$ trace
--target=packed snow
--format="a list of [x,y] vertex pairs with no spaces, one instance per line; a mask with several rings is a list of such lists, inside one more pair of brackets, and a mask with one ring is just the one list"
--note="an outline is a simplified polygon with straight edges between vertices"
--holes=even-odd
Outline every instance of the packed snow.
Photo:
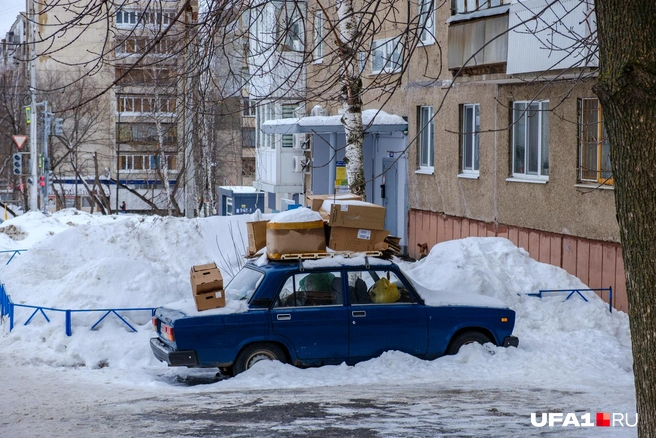
[[[541,299],[527,295],[542,289],[581,289],[587,287],[564,270],[532,260],[526,251],[501,238],[468,238],[435,245],[425,259],[415,262],[395,260],[417,285],[433,292],[426,301],[437,303],[445,296],[498,303],[516,310],[517,318],[514,333],[520,339],[519,348],[467,345],[458,354],[427,362],[399,352],[388,352],[378,358],[353,366],[330,366],[303,370],[276,362],[262,362],[239,376],[207,385],[207,390],[295,388],[384,384],[391,381],[396,385],[440,382],[460,388],[510,387],[523,388],[535,386],[599,394],[597,406],[580,406],[579,410],[612,410],[619,407],[628,412],[635,412],[630,334],[627,314],[613,310],[595,294],[583,292],[588,300],[556,294]],[[173,307],[196,313],[189,282],[190,266],[216,262],[227,282],[245,262],[247,223],[253,216],[214,217],[193,219],[122,214],[110,216],[92,215],[73,210],[64,210],[45,217],[42,213],[28,213],[0,224],[0,265],[14,255],[10,263],[0,268],[0,280],[14,303],[58,309],[89,309]],[[89,370],[81,375],[90,381],[102,380],[102,373],[119,370],[123,379],[133,385],[163,389],[168,385],[161,376],[185,375],[199,371],[168,367],[156,360],[150,350],[149,339],[155,335],[148,311],[121,313],[138,332],[133,334],[117,316],[109,314],[95,330],[89,330],[105,312],[72,313],[72,337],[65,334],[65,313],[45,309],[49,322],[38,312],[27,326],[23,325],[35,309],[16,307],[14,329],[10,332],[7,317],[2,320],[0,339],[0,369],[40,367]],[[225,311],[244,311],[243,303],[228,301]]]

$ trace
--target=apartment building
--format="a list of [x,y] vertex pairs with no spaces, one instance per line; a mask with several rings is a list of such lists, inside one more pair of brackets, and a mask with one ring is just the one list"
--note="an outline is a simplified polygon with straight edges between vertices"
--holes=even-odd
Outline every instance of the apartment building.
[[[402,25],[382,28],[372,38],[371,50],[363,56],[363,82],[374,82],[381,72],[400,81],[401,85],[392,95],[373,90],[365,97],[367,108],[379,108],[408,118],[408,253],[418,259],[420,244],[430,247],[439,242],[471,236],[503,236],[527,250],[534,259],[560,266],[593,288],[614,288],[613,303],[619,309],[627,310],[624,274],[614,202],[613,182],[609,160],[609,146],[603,130],[603,112],[592,90],[597,60],[588,39],[595,29],[592,1],[564,0],[541,13],[549,3],[542,0],[459,0],[446,4],[424,0],[411,5],[410,15],[420,17],[419,46],[413,50],[411,62],[404,58],[411,53],[401,40]],[[309,16],[320,8],[310,1]],[[319,102],[328,107],[335,102]]]

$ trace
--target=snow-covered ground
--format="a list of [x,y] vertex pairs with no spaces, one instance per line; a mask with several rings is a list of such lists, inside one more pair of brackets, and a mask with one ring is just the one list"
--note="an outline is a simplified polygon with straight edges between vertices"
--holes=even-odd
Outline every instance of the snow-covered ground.
[[[361,391],[370,394],[379,388],[389,396],[390,387],[399,387],[399,394],[423,388],[445,391],[464,391],[471,396],[450,398],[451,420],[459,425],[460,434],[470,429],[473,436],[483,426],[466,414],[474,403],[496,412],[498,400],[505,398],[502,408],[516,416],[502,414],[477,419],[500,429],[498,435],[510,435],[517,423],[530,428],[530,412],[574,412],[579,413],[616,412],[635,414],[630,336],[627,314],[609,311],[607,303],[587,292],[588,303],[576,296],[566,301],[562,295],[540,299],[525,295],[543,289],[586,288],[578,279],[558,268],[536,262],[506,239],[497,238],[470,238],[438,244],[425,259],[415,263],[397,261],[411,278],[422,286],[453,295],[464,294],[493,297],[518,312],[514,334],[520,338],[519,349],[473,345],[467,346],[457,355],[426,362],[395,351],[356,366],[333,366],[305,370],[267,361],[234,378],[197,387],[175,384],[208,371],[168,368],[153,357],[148,340],[154,335],[148,311],[122,314],[139,332],[133,333],[114,315],[107,316],[95,331],[89,329],[103,313],[73,313],[73,336],[66,336],[64,312],[46,311],[50,323],[39,313],[24,327],[33,309],[16,307],[15,329],[10,333],[7,317],[1,322],[0,347],[0,436],[58,436],[70,430],[47,421],[49,415],[61,415],[58,424],[81,415],[75,407],[122,401],[130,410],[125,394],[135,390],[145,398],[178,394],[189,400],[211,393],[244,394],[243,400],[262,400],[272,389],[329,394],[333,401]],[[244,261],[247,216],[194,219],[129,215],[97,216],[66,209],[47,217],[39,213],[28,213],[0,224],[0,250],[28,249],[0,268],[0,279],[14,303],[63,309],[133,308],[193,304],[189,281],[189,267],[214,261],[228,280]],[[607,436],[635,436],[635,429],[612,427]],[[602,428],[565,428],[574,436],[598,431]],[[54,414],[39,406],[46,394]],[[426,424],[416,419],[405,426],[425,429]],[[4,265],[13,253],[0,253],[0,265]],[[44,386],[37,376],[59,381]],[[239,303],[228,303],[227,307],[239,312]],[[93,389],[105,388],[101,395]]]

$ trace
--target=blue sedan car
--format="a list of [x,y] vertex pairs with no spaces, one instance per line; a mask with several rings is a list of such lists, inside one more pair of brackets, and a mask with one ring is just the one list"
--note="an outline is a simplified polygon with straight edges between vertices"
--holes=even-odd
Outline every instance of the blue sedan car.
[[244,304],[239,312],[225,313],[225,309],[185,313],[176,309],[158,308],[152,318],[159,337],[151,339],[151,349],[156,357],[172,366],[220,368],[224,373],[235,375],[248,369],[261,360],[276,360],[302,367],[344,363],[353,364],[376,357],[386,351],[397,350],[424,359],[431,359],[458,352],[461,346],[473,342],[494,344],[498,346],[518,346],[518,339],[512,335],[516,312],[493,300],[468,303],[466,299],[429,305],[424,298],[429,292],[416,285],[393,262],[360,256],[351,258],[338,257],[315,260],[269,262],[260,266],[249,263],[234,277],[225,290],[228,300],[241,300]]

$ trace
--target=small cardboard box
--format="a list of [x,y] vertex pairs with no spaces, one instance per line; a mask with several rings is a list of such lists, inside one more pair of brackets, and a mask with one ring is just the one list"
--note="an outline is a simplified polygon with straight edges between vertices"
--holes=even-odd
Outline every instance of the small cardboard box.
[[266,220],[259,221],[247,222],[248,244],[248,255],[253,255],[257,253],[260,249],[266,246],[266,224],[270,221]]
[[209,310],[209,309],[225,307],[225,294],[223,289],[219,290],[197,294],[194,294],[195,303],[198,311]]
[[218,290],[223,289],[223,280],[220,271],[215,263],[192,266],[190,274],[191,285],[193,294],[195,295]]
[[283,254],[312,253],[324,253],[326,248],[326,237],[324,229],[324,222],[320,220],[305,222],[269,222],[267,225],[266,236],[267,256],[271,259],[280,259]]
[[308,203],[313,211],[320,211],[322,205],[324,200],[333,200],[337,201],[342,200],[354,200],[361,201],[361,196],[348,193],[344,194],[339,194],[309,195],[307,197]]
[[389,234],[388,230],[377,230],[342,227],[330,227],[330,233],[329,248],[335,251],[366,251],[385,250],[388,246],[384,241]]
[[328,223],[332,227],[341,227],[374,230],[385,230],[385,222],[386,208],[375,204],[358,201],[345,201],[343,202],[332,203]]

